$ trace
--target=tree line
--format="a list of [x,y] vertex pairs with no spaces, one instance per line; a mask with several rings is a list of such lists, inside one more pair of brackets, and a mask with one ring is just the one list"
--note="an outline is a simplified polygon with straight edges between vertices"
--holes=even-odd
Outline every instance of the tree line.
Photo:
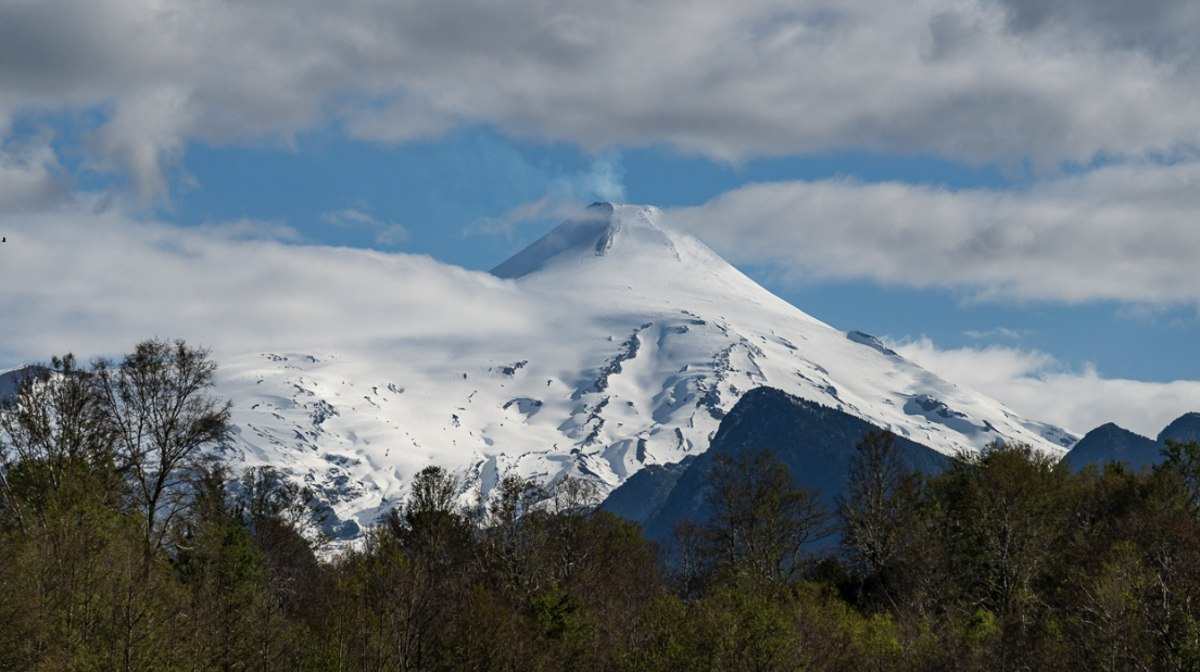
[[638,525],[597,509],[597,490],[588,481],[568,478],[549,485],[508,477],[476,505],[461,507],[453,474],[431,465],[413,479],[407,501],[380,519],[356,546],[332,553],[322,546],[313,495],[267,467],[236,474],[206,456],[228,436],[229,405],[211,395],[215,365],[206,350],[152,339],[117,361],[97,360],[84,366],[68,355],[33,371],[0,409],[0,670],[1200,670],[1200,444],[1171,443],[1160,466],[1135,473],[1116,464],[1075,472],[1026,446],[994,444],[981,453],[956,455],[944,472],[930,475],[905,471],[886,432],[869,433],[858,444],[837,509],[825,511],[815,493],[795,488],[787,468],[767,450],[714,457],[707,485],[709,519],[680,525],[673,545],[661,549],[646,541]]

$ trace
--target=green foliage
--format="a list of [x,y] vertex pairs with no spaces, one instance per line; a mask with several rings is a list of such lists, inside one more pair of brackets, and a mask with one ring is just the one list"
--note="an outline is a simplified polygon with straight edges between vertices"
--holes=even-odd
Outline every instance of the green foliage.
[[534,597],[530,604],[530,611],[534,622],[540,634],[550,639],[576,643],[583,639],[590,628],[586,610],[580,600],[561,588],[556,588]]
[[699,669],[750,670],[780,670],[801,668],[805,662],[797,646],[786,605],[758,591],[729,586],[721,586],[695,604],[690,611],[695,630],[693,644]]
[[995,444],[978,455],[960,455],[933,484],[939,507],[937,523],[947,544],[948,559],[958,570],[958,585],[968,600],[1002,616],[1011,616],[1023,623],[1036,604],[1034,585],[1048,568],[1057,549],[1064,543],[1069,513],[1069,470],[1026,446],[1007,446]]
[[1192,515],[1200,514],[1200,443],[1194,442],[1185,443],[1168,439],[1165,447],[1162,451],[1163,461],[1157,468],[1157,473],[1165,478],[1173,478],[1178,480],[1178,503],[1188,509]]

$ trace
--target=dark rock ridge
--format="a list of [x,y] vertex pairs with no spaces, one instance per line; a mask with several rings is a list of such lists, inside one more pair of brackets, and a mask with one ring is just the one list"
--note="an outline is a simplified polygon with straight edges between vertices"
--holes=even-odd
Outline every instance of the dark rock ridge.
[[1191,442],[1200,442],[1200,413],[1192,412],[1183,415],[1170,423],[1167,427],[1162,430],[1157,438],[1159,443],[1165,444],[1167,440],[1172,440],[1186,443]]
[[1159,434],[1155,441],[1110,423],[1101,426],[1086,434],[1062,459],[1078,471],[1090,465],[1100,466],[1108,462],[1119,462],[1134,470],[1151,467],[1161,462],[1163,450],[1168,440],[1186,443],[1200,440],[1200,413],[1192,412],[1183,415],[1170,423]]
[[1088,432],[1062,459],[1075,470],[1081,470],[1089,465],[1100,465],[1112,461],[1120,462],[1135,470],[1158,463],[1163,445],[1153,440],[1120,427],[1113,423],[1107,423]]
[[[709,450],[686,463],[671,467],[645,468],[611,493],[601,508],[642,523],[649,538],[669,544],[676,524],[685,519],[701,522],[709,518],[706,502],[706,475],[715,456],[722,453],[736,456],[744,452],[768,449],[790,469],[796,486],[816,490],[824,504],[832,510],[838,496],[845,493],[847,470],[856,446],[864,435],[879,428],[855,416],[767,387],[759,387],[746,393],[722,421]],[[948,458],[935,450],[898,436],[895,445],[907,468],[935,474],[945,468]]]
[[[670,546],[676,524],[686,519],[701,523],[709,517],[705,479],[715,456],[723,453],[735,456],[747,451],[768,449],[791,470],[795,485],[817,491],[824,505],[833,510],[838,497],[846,492],[847,470],[856,445],[866,433],[880,428],[853,415],[767,387],[759,387],[746,393],[722,421],[708,451],[678,464],[647,467],[612,492],[602,505],[604,509],[642,524],[648,537]],[[1063,458],[1075,469],[1116,460],[1136,469],[1159,463],[1166,439],[1188,442],[1200,439],[1200,413],[1189,413],[1172,422],[1155,441],[1110,423],[1091,431]],[[948,457],[928,447],[898,436],[894,444],[908,470],[937,474],[950,462]]]
[[607,497],[602,506],[606,510],[629,520],[643,522],[656,515],[674,489],[680,477],[695,460],[695,456],[689,456],[679,463],[660,465],[649,465],[640,470]]

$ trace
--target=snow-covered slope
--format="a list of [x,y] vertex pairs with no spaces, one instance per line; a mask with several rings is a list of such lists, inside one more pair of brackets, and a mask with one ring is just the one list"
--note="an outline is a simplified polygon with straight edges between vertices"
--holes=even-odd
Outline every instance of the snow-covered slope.
[[451,333],[342,352],[274,352],[222,358],[218,392],[234,400],[238,435],[228,454],[244,464],[273,464],[316,486],[343,520],[368,523],[403,497],[408,479],[427,463],[444,465],[462,476],[465,490],[488,490],[507,473],[550,480],[566,473],[588,476],[611,490],[646,464],[672,463],[705,449],[725,412],[749,389],[765,384],[845,411],[943,452],[977,449],[993,440],[1022,441],[1059,455],[1077,438],[1058,428],[1023,419],[994,400],[941,379],[907,361],[867,334],[839,332],[767,292],[694,238],[669,229],[656,208],[596,204],[581,219],[565,223],[492,271],[503,280],[493,291],[518,294],[536,309],[534,329],[482,340],[471,334]]

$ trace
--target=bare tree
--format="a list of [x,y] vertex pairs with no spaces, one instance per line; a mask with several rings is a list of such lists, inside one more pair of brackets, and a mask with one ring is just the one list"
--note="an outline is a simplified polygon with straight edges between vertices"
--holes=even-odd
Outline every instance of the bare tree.
[[549,495],[535,480],[506,475],[498,484],[490,500],[486,501],[481,494],[477,519],[479,542],[476,546],[481,566],[485,572],[493,572],[506,592],[524,599],[535,593],[542,585],[534,557],[544,532],[544,526],[532,524],[531,516],[538,515],[537,505]]
[[126,476],[129,484],[131,503],[143,516],[146,543],[149,549],[161,548],[173,521],[186,504],[182,489],[188,467],[203,447],[214,445],[224,439],[228,432],[230,405],[210,396],[216,366],[205,349],[189,347],[183,340],[173,341],[148,340],[138,344],[118,365],[106,359],[95,360],[93,368],[101,386],[103,401],[115,427],[118,466]]
[[867,575],[878,575],[892,560],[900,548],[908,513],[897,493],[907,472],[894,447],[895,436],[889,432],[880,430],[867,433],[857,445],[848,468],[847,495],[838,498],[838,514],[842,522],[843,531],[842,544],[852,557],[859,571]]
[[715,455],[708,477],[709,492],[708,501],[713,516],[704,529],[704,550],[717,570],[778,585],[790,583],[799,576],[805,565],[806,545],[829,535],[829,516],[812,491],[794,487],[789,469],[770,452],[765,450],[760,452],[749,451],[736,458],[724,453]]

